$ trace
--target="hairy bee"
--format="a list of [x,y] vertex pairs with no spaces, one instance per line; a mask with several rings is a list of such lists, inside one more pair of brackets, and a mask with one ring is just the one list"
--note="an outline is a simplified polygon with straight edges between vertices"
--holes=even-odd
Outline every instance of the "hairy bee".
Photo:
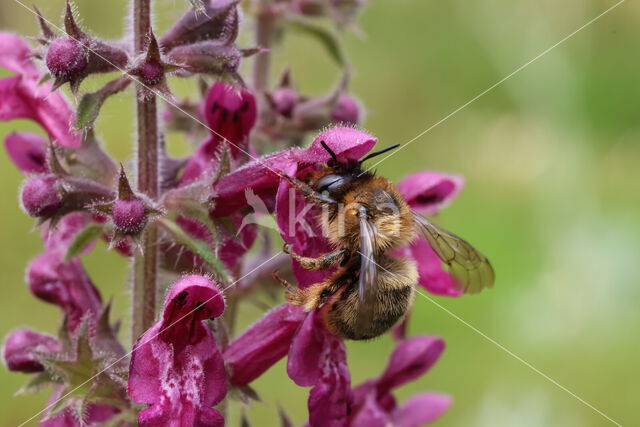
[[466,293],[475,293],[494,284],[494,272],[488,260],[464,240],[445,230],[413,211],[391,182],[362,168],[362,162],[396,147],[396,145],[371,154],[360,161],[341,162],[323,140],[322,145],[333,158],[325,167],[299,179],[282,175],[311,202],[323,206],[327,214],[321,217],[322,226],[336,250],[316,258],[303,257],[293,253],[287,244],[284,249],[307,270],[319,270],[338,265],[338,269],[325,280],[304,289],[295,288],[274,273],[274,277],[288,288],[287,300],[292,304],[302,306],[307,312],[319,307],[330,331],[343,338],[357,340],[371,339],[387,331],[402,319],[413,303],[418,276],[416,264],[408,259],[388,257],[388,251],[409,245],[420,232],[456,279],[460,289]]

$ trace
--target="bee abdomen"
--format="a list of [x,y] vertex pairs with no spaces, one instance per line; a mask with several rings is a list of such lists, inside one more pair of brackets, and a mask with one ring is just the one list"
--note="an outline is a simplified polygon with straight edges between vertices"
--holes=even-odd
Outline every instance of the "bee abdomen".
[[411,284],[378,290],[378,299],[372,321],[366,325],[360,327],[356,321],[357,311],[360,303],[358,295],[354,288],[346,289],[340,299],[331,305],[328,324],[329,328],[333,333],[346,339],[359,340],[367,340],[384,334],[403,318],[414,300],[414,288]]

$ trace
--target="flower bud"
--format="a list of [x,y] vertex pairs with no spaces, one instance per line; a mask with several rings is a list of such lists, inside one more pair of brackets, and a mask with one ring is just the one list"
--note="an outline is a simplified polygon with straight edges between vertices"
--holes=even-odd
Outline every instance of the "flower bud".
[[112,216],[114,227],[119,234],[126,235],[135,235],[140,233],[144,228],[148,220],[145,204],[139,199],[136,198],[132,199],[122,199],[115,201],[112,211]]
[[283,116],[289,118],[292,116],[293,109],[298,102],[300,98],[296,90],[290,87],[281,87],[271,92],[270,97],[273,109]]
[[99,292],[84,269],[79,258],[73,258],[67,262],[63,262],[59,253],[53,252],[46,252],[33,259],[27,268],[25,280],[31,292],[38,298],[48,303],[56,305],[62,309],[67,318],[69,330],[73,332],[80,324],[84,316],[89,314],[93,320],[97,319],[102,310],[102,302]]
[[359,124],[361,114],[360,112],[361,108],[355,98],[348,95],[341,95],[338,100],[336,105],[331,112],[331,120],[336,123],[349,124],[355,125]]
[[19,329],[10,333],[6,339],[3,350],[3,359],[8,370],[26,373],[42,372],[44,368],[37,358],[37,353],[48,353],[59,352],[61,349],[58,341],[53,337],[27,329]]
[[23,208],[31,217],[49,217],[54,215],[62,206],[62,198],[59,191],[57,177],[48,175],[46,176],[34,176],[28,180],[22,189],[21,198]]
[[160,63],[154,62],[144,62],[140,68],[140,73],[139,75],[141,82],[148,86],[154,86],[158,84],[162,81],[164,74],[164,67]]
[[78,76],[84,71],[88,64],[87,56],[82,46],[75,40],[71,38],[59,38],[52,41],[48,49],[46,56],[46,63],[47,67],[53,76],[57,78],[71,79]]

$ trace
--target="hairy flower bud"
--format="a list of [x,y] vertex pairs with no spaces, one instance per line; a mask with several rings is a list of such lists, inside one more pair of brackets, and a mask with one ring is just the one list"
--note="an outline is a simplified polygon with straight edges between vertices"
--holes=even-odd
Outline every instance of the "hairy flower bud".
[[69,80],[80,75],[86,68],[88,64],[87,56],[83,48],[78,41],[71,38],[60,38],[52,41],[48,49],[46,56],[46,63],[47,67],[53,76],[57,78],[63,78]]
[[135,198],[137,199],[123,199],[115,201],[112,211],[112,217],[114,226],[117,232],[123,235],[135,235],[140,233],[144,228],[147,222],[148,218],[145,205],[142,200]]
[[361,108],[356,99],[348,95],[341,95],[338,100],[336,105],[331,112],[331,120],[335,123],[350,124],[355,125],[359,124],[361,117]]
[[296,90],[290,87],[280,87],[270,93],[270,99],[273,109],[281,115],[288,118],[292,116],[293,109],[300,99],[299,95]]
[[164,67],[158,62],[144,62],[139,68],[139,72],[138,76],[143,84],[147,86],[153,86],[157,85],[163,81],[164,73]]
[[37,353],[51,353],[60,351],[60,346],[57,339],[51,336],[39,333],[25,328],[12,331],[7,337],[4,346],[2,354],[7,370],[28,373],[40,372],[44,369],[37,357]]
[[54,215],[62,206],[62,199],[58,184],[58,179],[54,176],[49,175],[45,176],[35,176],[29,179],[22,188],[21,199],[24,210],[32,217],[49,217]]

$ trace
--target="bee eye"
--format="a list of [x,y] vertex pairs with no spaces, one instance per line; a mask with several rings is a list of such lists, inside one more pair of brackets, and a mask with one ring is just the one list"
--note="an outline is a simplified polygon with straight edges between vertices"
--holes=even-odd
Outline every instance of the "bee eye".
[[320,297],[321,299],[328,298],[326,297],[330,296],[330,291],[327,289],[325,289],[321,292]]
[[344,176],[331,174],[323,177],[318,180],[316,184],[316,191],[321,192],[327,191],[331,193],[336,191],[349,182],[350,182],[350,178],[348,176]]

